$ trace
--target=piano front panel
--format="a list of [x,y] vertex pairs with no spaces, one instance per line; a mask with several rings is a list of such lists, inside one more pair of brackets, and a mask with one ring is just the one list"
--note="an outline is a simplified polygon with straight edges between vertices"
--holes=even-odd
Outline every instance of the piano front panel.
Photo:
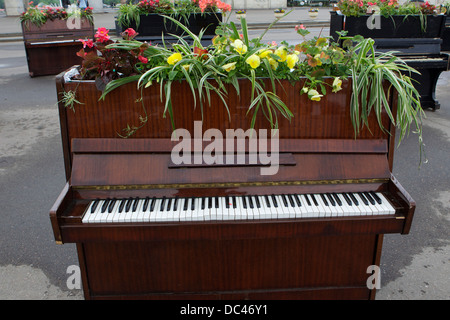
[[[90,298],[143,298],[156,299],[205,298],[250,299],[254,298],[291,299],[299,296],[310,298],[322,291],[342,291],[349,289],[356,290],[358,299],[369,299],[370,291],[366,286],[367,277],[366,268],[374,263],[378,239],[378,235],[342,235],[340,236],[322,236],[295,238],[233,239],[212,241],[198,240],[172,241],[108,242],[83,243],[82,250],[86,266]],[[346,299],[345,295],[336,298]]]

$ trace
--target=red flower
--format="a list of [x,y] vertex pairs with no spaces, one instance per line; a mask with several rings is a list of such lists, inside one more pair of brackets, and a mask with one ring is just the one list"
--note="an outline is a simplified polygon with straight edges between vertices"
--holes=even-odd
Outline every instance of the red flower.
[[139,55],[138,57],[139,61],[141,61],[143,63],[148,63],[148,58],[147,58],[143,56]]
[[127,29],[123,32],[121,34],[125,39],[129,40],[134,38],[138,33],[132,28],[129,28]]
[[98,28],[97,33],[96,31],[95,38],[100,42],[105,42],[109,40],[110,38],[108,34],[109,30],[103,27],[102,28]]
[[83,48],[86,48],[86,46],[90,48],[92,48],[94,45],[94,43],[92,39],[87,40],[79,39],[79,41],[83,43]]

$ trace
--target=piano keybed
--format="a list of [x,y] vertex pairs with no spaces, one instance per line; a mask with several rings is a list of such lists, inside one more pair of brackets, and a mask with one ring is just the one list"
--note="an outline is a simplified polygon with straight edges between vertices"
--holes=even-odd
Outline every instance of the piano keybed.
[[113,223],[132,222],[205,221],[273,219],[330,218],[387,215],[395,215],[395,209],[382,193],[370,191],[371,192],[356,192],[305,194],[257,195],[233,196],[201,197],[179,198],[164,197],[160,198],[154,197],[117,199],[113,198],[92,200],[87,207],[82,218],[82,223]]

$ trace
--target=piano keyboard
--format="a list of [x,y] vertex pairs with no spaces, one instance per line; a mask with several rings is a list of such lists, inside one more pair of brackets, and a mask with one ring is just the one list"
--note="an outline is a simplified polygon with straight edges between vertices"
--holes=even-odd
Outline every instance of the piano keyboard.
[[170,198],[156,198],[98,199],[90,202],[82,218],[82,223],[107,223],[140,222],[194,221],[235,220],[306,218],[361,216],[384,215],[394,214],[395,210],[382,193],[368,192],[350,193],[298,194],[270,195],[257,196],[253,195],[216,197]]

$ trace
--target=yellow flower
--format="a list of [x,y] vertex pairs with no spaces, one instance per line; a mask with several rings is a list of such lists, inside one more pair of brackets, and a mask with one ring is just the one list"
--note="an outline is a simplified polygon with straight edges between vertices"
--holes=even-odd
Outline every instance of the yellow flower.
[[272,54],[272,51],[268,49],[262,49],[258,52],[260,53],[258,54],[260,58],[266,58],[271,52]]
[[252,55],[246,59],[246,63],[250,65],[253,69],[257,68],[260,64],[260,57],[258,55],[254,54]]
[[308,92],[308,97],[313,101],[320,101],[322,96],[324,95],[319,94],[318,91],[314,90],[315,89],[310,89]]
[[233,63],[229,63],[222,66],[222,68],[228,72],[230,72],[230,71],[235,69],[236,62],[231,62]]
[[181,66],[187,71],[189,71],[190,65],[191,64],[185,64]]
[[274,54],[279,56],[280,57],[282,62],[284,62],[287,58],[287,51],[285,47],[284,46],[280,46],[282,47],[277,48],[274,53]]
[[247,47],[241,40],[237,39],[231,45],[235,50],[236,51],[241,55],[246,53],[247,51]]
[[316,54],[314,57],[315,61],[316,59],[317,65],[317,66],[321,66],[322,65],[322,61],[320,60],[321,56],[320,54]]
[[182,59],[182,55],[179,53],[176,53],[172,54],[169,58],[168,56],[167,62],[171,65],[173,65]]
[[299,61],[299,59],[298,55],[294,54],[290,54],[289,56],[288,54],[286,61],[287,65],[290,69],[294,68],[295,64]]
[[332,87],[332,92],[337,92],[341,90],[342,80],[338,77],[334,79],[332,86],[333,88]]
[[269,58],[268,60],[270,64],[272,69],[275,70],[276,70],[278,66],[278,62],[274,59],[273,58]]

